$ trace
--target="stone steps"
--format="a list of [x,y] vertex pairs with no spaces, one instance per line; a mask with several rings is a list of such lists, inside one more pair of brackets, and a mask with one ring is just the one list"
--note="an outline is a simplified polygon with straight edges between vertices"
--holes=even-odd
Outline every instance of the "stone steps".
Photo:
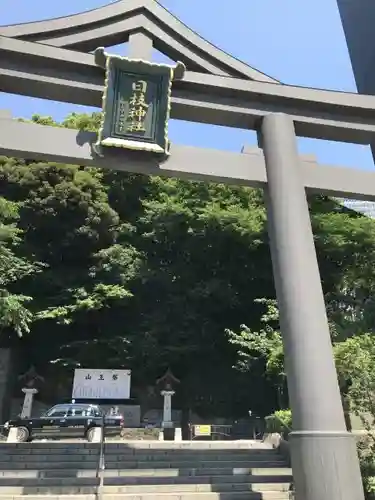
[[[190,468],[178,469],[174,468],[164,469],[105,469],[104,476],[108,478],[126,477],[135,478],[148,478],[155,480],[158,478],[187,478],[192,477],[197,479],[201,476],[210,477],[231,477],[235,478],[250,475],[256,477],[260,476],[277,477],[285,475],[291,476],[292,472],[290,468],[273,468],[266,467],[262,468],[253,468],[249,469],[243,468],[239,469],[227,468]],[[16,470],[6,470],[0,471],[0,481],[5,478],[45,478],[70,479],[91,478],[95,477],[96,469],[79,470],[73,469],[50,469],[48,470],[22,469]]]
[[[241,444],[235,445],[228,441],[221,442],[213,441],[181,442],[177,443],[172,441],[134,441],[136,442],[125,441],[112,443],[105,440],[105,448],[110,452],[132,453],[131,454],[150,452],[148,451],[153,450],[156,454],[182,452],[189,452],[218,453],[249,451],[255,454],[269,453],[271,448],[258,448],[251,444]],[[42,454],[47,452],[54,453],[59,452],[74,453],[78,452],[82,454],[97,453],[99,447],[99,443],[91,443],[82,441],[81,445],[77,447],[77,443],[66,443],[59,441],[15,443],[9,443],[5,441],[0,442],[0,453],[26,454]],[[222,446],[216,444],[222,442]],[[158,446],[153,445],[158,442]],[[174,445],[170,447],[170,442]],[[188,447],[185,443],[189,443]],[[175,445],[179,445],[178,449]]]
[[18,443],[14,445],[0,445],[0,500],[76,500],[97,500],[98,494],[104,500],[243,500],[289,500],[289,492],[292,481],[292,474],[283,457],[270,447],[261,443],[227,442],[187,442],[183,443],[163,442],[105,443],[105,467],[102,487],[96,475],[100,447],[95,443],[48,443]]
[[[289,492],[241,492],[219,493],[215,492],[205,493],[196,493],[159,493],[105,495],[105,500],[290,500]],[[98,500],[98,494],[78,495],[52,495],[48,495],[48,500]],[[25,500],[25,497],[21,495],[9,495],[0,495],[0,500]],[[45,500],[45,495],[28,495],[26,500]]]
[[[234,483],[182,484],[162,484],[138,485],[104,485],[101,489],[102,494],[133,494],[156,493],[213,492],[252,491],[258,492],[265,491],[289,491],[290,487],[290,483],[243,483]],[[75,486],[71,485],[59,486],[48,486],[8,486],[0,487],[0,495],[3,493],[17,495],[30,495],[41,494],[45,495],[54,494],[60,495],[71,494],[94,494],[98,491],[96,486]]]
[[[248,449],[227,449],[223,450],[217,449],[158,449],[150,448],[134,449],[125,447],[108,448],[107,443],[105,446],[106,455],[111,456],[138,457],[150,456],[150,452],[154,457],[172,457],[179,455],[183,457],[193,455],[199,457],[214,457],[240,455],[249,455],[255,457],[268,457],[274,455],[274,450],[258,450],[250,448]],[[24,456],[33,459],[42,458],[46,456],[62,455],[70,456],[75,455],[83,457],[95,456],[99,454],[99,447],[89,449],[65,448],[45,449],[41,448],[34,450],[29,448],[23,449],[16,448],[16,449],[3,450],[0,445],[0,456],[8,456],[17,457]]]
[[[143,455],[105,453],[106,461],[111,462],[127,463],[136,462],[171,462],[178,461],[182,463],[194,460],[195,462],[218,461],[262,461],[260,462],[270,461],[274,462],[278,460],[283,461],[283,457],[275,455],[275,453],[261,454],[258,455],[251,452],[247,453],[216,454],[214,455],[207,454],[183,453],[176,453],[170,454],[141,454]],[[48,462],[84,462],[97,462],[99,454],[90,454],[86,455],[76,454],[55,454],[33,455],[15,455],[11,454],[7,455],[0,455],[0,463],[7,462],[32,462],[40,464]]]
[[[270,452],[270,447],[261,442],[249,441],[197,441],[181,442],[177,443],[172,441],[120,441],[110,442],[106,441],[105,446],[108,451],[117,450],[127,450],[131,453],[135,453],[139,450],[154,450],[157,454],[166,451],[209,451],[214,450],[222,452],[229,451],[253,451],[257,453]],[[0,454],[5,453],[43,453],[66,452],[73,453],[77,451],[81,453],[93,452],[97,452],[100,447],[98,443],[90,443],[86,441],[76,441],[72,442],[56,441],[45,441],[21,443],[16,443],[0,442]]]
[[[247,474],[235,475],[221,475],[161,476],[110,476],[106,475],[104,479],[104,484],[110,486],[133,485],[168,485],[201,484],[229,484],[248,483],[255,484],[264,483],[275,484],[292,482],[292,475],[257,475]],[[66,478],[56,477],[0,477],[0,488],[6,486],[40,487],[41,486],[63,486],[67,483]],[[69,478],[69,485],[76,486],[94,486],[99,483],[99,479],[93,475],[90,477],[81,477]]]
[[[260,441],[249,440],[231,441],[184,441],[177,443],[174,441],[128,441],[120,440],[108,441],[106,438],[106,446],[108,449],[115,448],[127,448],[132,450],[143,449],[170,450],[210,450],[214,449],[223,450],[242,450],[246,449],[265,450],[270,450],[270,446]],[[74,440],[38,441],[34,441],[30,443],[9,443],[5,441],[0,442],[0,452],[3,450],[7,451],[17,449],[27,449],[32,450],[43,449],[44,451],[62,449],[76,449],[80,450],[87,449],[98,449],[98,443],[89,443],[84,440],[80,441],[76,439]]]
[[[182,469],[187,468],[191,469],[200,468],[213,468],[234,469],[236,468],[241,469],[262,468],[260,467],[275,468],[283,466],[283,461],[278,459],[274,461],[249,461],[245,460],[235,461],[187,461],[159,462],[155,461],[139,462],[111,462],[107,460],[105,463],[106,469],[116,469],[120,468],[129,469],[149,469],[151,464],[153,469],[163,469],[167,468]],[[78,462],[72,461],[48,462],[36,464],[37,463],[23,461],[21,462],[15,462],[0,461],[0,470],[35,469],[62,469],[66,468],[83,469],[96,469],[97,464],[97,460],[87,461]]]

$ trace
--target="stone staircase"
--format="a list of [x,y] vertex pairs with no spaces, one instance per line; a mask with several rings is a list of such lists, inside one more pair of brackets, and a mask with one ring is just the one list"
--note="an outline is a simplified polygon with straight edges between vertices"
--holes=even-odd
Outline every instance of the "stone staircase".
[[86,500],[163,500],[289,500],[292,474],[282,456],[264,443],[247,441],[225,442],[180,442],[135,441],[131,442],[106,442],[105,447],[105,468],[103,485],[99,487],[99,480],[96,475],[100,447],[98,443],[66,442],[0,443],[0,500],[27,500],[50,500]]

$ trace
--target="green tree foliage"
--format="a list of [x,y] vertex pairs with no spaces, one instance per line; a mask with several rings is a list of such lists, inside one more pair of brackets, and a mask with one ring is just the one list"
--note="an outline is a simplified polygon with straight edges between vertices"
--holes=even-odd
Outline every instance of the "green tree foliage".
[[351,337],[343,342],[337,342],[334,347],[336,364],[341,383],[341,386],[345,388],[346,395],[351,411],[360,417],[367,433],[359,442],[358,447],[360,461],[364,485],[368,500],[375,498],[375,404],[374,400],[375,388],[375,375],[374,371],[375,361],[375,335],[367,333]]
[[374,400],[375,388],[375,335],[367,333],[352,337],[342,342],[335,343],[334,350],[337,370],[343,387],[345,387],[351,403],[351,409],[358,414],[369,413],[375,417],[375,404]]
[[[358,449],[363,480],[367,499],[371,500],[375,499],[375,405],[374,401],[375,387],[375,337],[373,333],[366,333],[352,336],[343,340],[336,335],[333,339],[333,349],[340,386],[342,391],[343,401],[351,412],[361,417],[365,429],[367,433],[358,443]],[[266,312],[262,317],[265,326],[258,332],[253,331],[245,325],[241,326],[239,333],[227,330],[229,342],[237,347],[238,357],[236,368],[243,371],[251,371],[254,364],[262,363],[268,376],[275,377],[283,397],[279,402],[280,406],[287,408],[289,403],[283,391],[286,387],[285,383],[284,362],[282,339],[278,326],[278,310],[273,301],[258,300],[266,306]],[[284,409],[266,417],[266,428],[269,433],[276,432],[286,436],[292,428],[292,416],[290,410]],[[338,333],[334,328],[333,333]],[[358,320],[362,323],[362,317]]]
[[282,408],[289,405],[287,394],[286,381],[286,376],[284,370],[284,356],[282,338],[279,328],[279,313],[276,300],[271,299],[256,299],[253,301],[264,306],[265,312],[261,315],[260,319],[262,326],[257,332],[246,325],[241,325],[238,333],[226,328],[225,331],[228,337],[229,343],[236,347],[238,357],[234,367],[242,372],[251,372],[255,366],[262,366],[266,375],[274,384],[278,392],[278,405]]
[[[340,387],[344,396],[348,398],[351,410],[359,415],[366,413],[375,415],[374,395],[375,391],[375,373],[373,368],[375,364],[375,335],[368,333],[352,336],[343,340],[335,335],[337,331],[333,330],[333,350]],[[226,333],[231,344],[236,346],[238,356],[235,368],[242,371],[251,371],[253,364],[262,363],[268,376],[276,378],[276,382],[283,388],[286,381],[284,366],[284,355],[282,338],[278,322],[279,316],[276,302],[258,298],[257,302],[264,304],[267,312],[260,318],[264,325],[259,331],[254,331],[245,325],[241,325],[239,333],[228,329]],[[288,407],[288,401],[284,400],[285,407]]]
[[265,418],[265,431],[270,434],[275,433],[281,434],[286,440],[289,433],[292,429],[292,413],[290,409],[286,409],[284,410],[277,410],[272,414]]
[[[221,415],[246,415],[249,408],[260,414],[270,413],[278,404],[285,385],[282,367],[282,352],[274,299],[274,289],[262,192],[256,189],[145,176],[63,164],[0,158],[0,197],[17,208],[17,217],[10,223],[18,235],[15,255],[29,263],[39,262],[38,269],[16,277],[10,292],[18,296],[25,294],[31,300],[23,303],[33,320],[30,333],[22,338],[19,349],[44,370],[59,370],[65,383],[73,366],[108,367],[126,367],[132,369],[133,388],[145,390],[170,366],[182,382],[174,401],[203,413]],[[315,197],[309,200],[325,294],[335,335],[345,338],[358,331],[371,331],[374,248],[374,222],[355,215],[328,198]],[[86,130],[96,130],[100,122],[100,113],[79,115],[74,113],[58,125],[49,117],[33,116],[32,122]],[[235,330],[241,322],[248,325],[240,346],[224,329]],[[242,371],[232,369],[249,341],[252,345],[250,357],[242,356]]]
[[30,261],[18,251],[21,238],[21,232],[17,227],[16,223],[19,218],[18,205],[0,197],[0,330],[1,342],[10,337],[15,333],[19,336],[29,332],[29,326],[32,320],[33,315],[28,306],[33,297],[19,293],[14,293],[14,285],[23,281],[24,278],[33,274],[37,271],[37,266]]
[[[315,199],[312,204],[312,219],[316,244],[330,323],[331,331],[335,338],[344,339],[350,336],[367,332],[373,332],[375,323],[374,291],[375,281],[375,268],[373,264],[375,257],[375,223],[372,219],[336,206],[326,212],[319,207],[319,199]],[[329,204],[325,208],[329,208]]]

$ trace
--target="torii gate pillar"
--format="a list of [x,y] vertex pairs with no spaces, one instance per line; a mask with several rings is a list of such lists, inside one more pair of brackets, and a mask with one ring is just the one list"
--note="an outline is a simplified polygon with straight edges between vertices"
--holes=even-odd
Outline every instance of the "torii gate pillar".
[[293,117],[282,114],[271,114],[264,117],[261,127],[260,140],[264,152],[268,184],[266,192],[270,243],[276,291],[280,310],[280,322],[283,339],[289,395],[293,414],[293,431],[290,435],[291,455],[296,494],[296,500],[363,500],[364,496],[356,448],[355,437],[347,432],[336,373],[324,300],[305,190],[301,178]]

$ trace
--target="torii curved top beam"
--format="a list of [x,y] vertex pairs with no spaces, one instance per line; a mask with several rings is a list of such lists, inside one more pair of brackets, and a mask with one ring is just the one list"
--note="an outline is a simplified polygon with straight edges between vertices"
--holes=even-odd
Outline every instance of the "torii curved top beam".
[[86,52],[94,51],[98,46],[112,46],[128,41],[129,34],[136,32],[144,32],[153,40],[155,48],[175,60],[181,60],[189,70],[219,75],[272,83],[278,83],[278,81],[262,73],[218,48],[190,29],[155,0],[118,0],[117,2],[89,11],[69,16],[28,23],[5,26],[0,26],[0,35],[27,41],[40,42],[44,44]]

